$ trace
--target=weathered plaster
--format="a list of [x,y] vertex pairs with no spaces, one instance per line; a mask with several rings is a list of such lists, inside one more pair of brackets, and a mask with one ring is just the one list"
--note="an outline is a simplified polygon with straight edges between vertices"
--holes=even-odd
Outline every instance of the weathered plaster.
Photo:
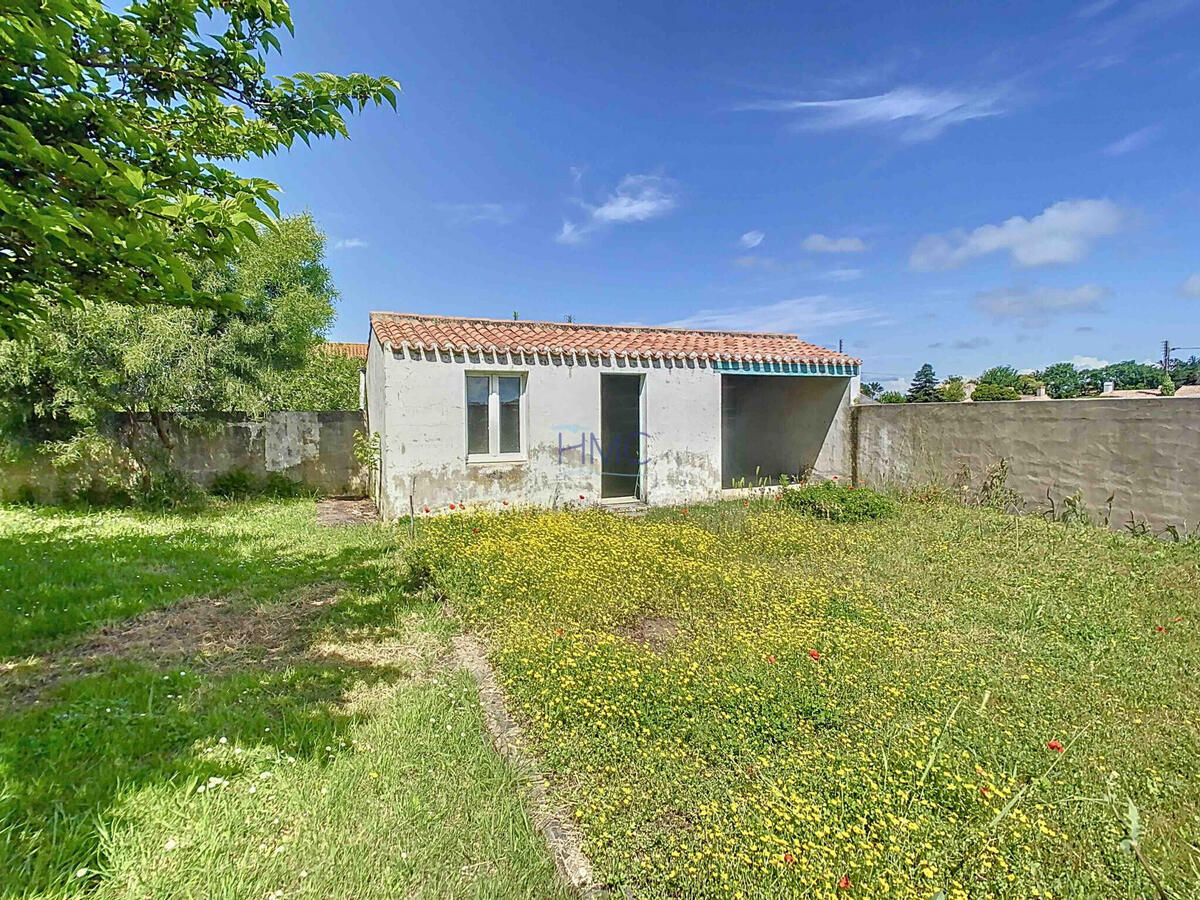
[[951,482],[962,472],[969,472],[972,486],[977,488],[985,472],[1003,457],[1010,464],[1008,483],[1030,506],[1047,505],[1047,490],[1056,502],[1079,491],[1088,507],[1099,512],[1112,494],[1112,527],[1122,527],[1131,515],[1160,529],[1168,525],[1194,527],[1200,522],[1200,397],[1130,400],[1092,399],[1036,402],[1000,402],[965,404],[903,404],[855,407],[858,481],[869,486],[906,486]]
[[[390,518],[408,514],[410,492],[416,509],[443,509],[450,504],[507,501],[549,506],[600,500],[602,459],[591,443],[600,441],[600,376],[604,373],[640,374],[644,379],[642,401],[645,436],[643,498],[652,505],[690,503],[719,496],[721,485],[721,374],[701,360],[636,360],[575,356],[404,351],[382,346],[373,338],[368,353],[367,403],[370,428],[382,435],[382,460],[379,501],[382,514]],[[525,427],[528,457],[519,461],[468,463],[466,451],[465,376],[468,372],[523,373],[526,379]],[[838,383],[842,404],[849,404],[849,378],[824,376],[758,376]],[[836,474],[849,475],[849,457],[839,450],[828,455],[823,466]],[[849,419],[834,417],[832,428],[846,428]],[[831,440],[840,447],[846,443],[840,434]]]

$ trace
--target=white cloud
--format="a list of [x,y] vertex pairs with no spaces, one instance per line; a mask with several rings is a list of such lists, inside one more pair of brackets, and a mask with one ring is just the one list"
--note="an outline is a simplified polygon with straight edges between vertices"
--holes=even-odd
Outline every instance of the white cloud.
[[1076,15],[1079,18],[1091,18],[1104,12],[1116,4],[1119,0],[1094,0],[1094,2],[1089,3],[1077,10]]
[[838,282],[845,282],[860,279],[863,274],[863,270],[855,268],[844,268],[830,270],[817,277],[823,280]]
[[678,199],[666,179],[655,175],[627,175],[621,180],[616,189],[603,204],[592,210],[592,218],[598,222],[621,223],[643,221],[663,215],[675,208]]
[[556,241],[563,244],[572,245],[582,243],[585,238],[586,232],[579,226],[567,220],[564,220],[561,228],[555,238]]
[[1070,362],[1080,369],[1096,369],[1103,368],[1111,364],[1109,361],[1090,356],[1076,355],[1071,358]]
[[1005,92],[997,88],[978,90],[930,89],[919,87],[900,87],[885,93],[871,96],[821,100],[775,100],[751,102],[739,105],[736,109],[776,112],[794,112],[800,115],[799,127],[811,130],[831,130],[875,126],[899,126],[902,140],[913,142],[935,138],[950,126],[975,119],[1001,115],[1007,111],[1001,104]]
[[975,294],[974,304],[977,309],[999,321],[1017,321],[1024,327],[1032,328],[1044,325],[1051,318],[1057,315],[1101,311],[1110,294],[1108,289],[1100,285],[1088,284],[1075,288],[1031,287],[1000,288]]
[[460,225],[483,223],[502,225],[510,224],[518,218],[523,210],[519,207],[497,203],[487,202],[483,203],[449,203],[437,204],[438,208],[447,214],[451,224]]
[[851,322],[878,319],[882,315],[872,308],[847,304],[829,295],[814,295],[762,305],[701,310],[688,317],[666,323],[666,326],[720,330],[757,331],[799,333]]
[[336,250],[360,248],[368,246],[368,241],[357,237],[350,237],[352,238],[339,239],[334,242],[333,249]]
[[1184,297],[1195,298],[1200,298],[1200,272],[1190,276],[1184,281],[1180,287],[1180,292]]
[[743,234],[739,240],[740,245],[747,249],[751,249],[760,245],[765,238],[765,233],[759,230],[753,230]]
[[1160,130],[1160,125],[1151,125],[1132,132],[1106,146],[1103,152],[1110,156],[1120,156],[1147,147],[1154,139]]
[[[662,176],[643,174],[630,174],[621,179],[614,191],[599,205],[590,204],[582,200],[576,200],[588,215],[583,222],[565,221],[555,240],[568,245],[582,243],[588,235],[600,228],[621,224],[646,221],[667,214],[677,206],[678,194],[673,181]],[[572,170],[573,180],[578,184],[579,176]]]
[[815,233],[805,238],[802,244],[803,249],[810,252],[829,253],[854,253],[863,252],[866,248],[866,244],[862,239],[855,237],[832,238],[820,233]]
[[910,256],[910,268],[922,271],[955,268],[972,259],[999,251],[1008,251],[1016,265],[1022,267],[1078,262],[1086,255],[1093,239],[1117,233],[1125,217],[1123,210],[1108,199],[1076,199],[1057,202],[1032,219],[1015,216],[998,225],[984,225],[969,232],[958,230],[949,233],[927,235],[918,242]]

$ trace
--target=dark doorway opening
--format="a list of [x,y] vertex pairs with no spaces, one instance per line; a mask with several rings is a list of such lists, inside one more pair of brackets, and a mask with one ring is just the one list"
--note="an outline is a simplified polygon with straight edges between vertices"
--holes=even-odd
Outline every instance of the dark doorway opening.
[[642,376],[629,374],[601,374],[601,431],[602,463],[601,498],[641,498],[641,402]]

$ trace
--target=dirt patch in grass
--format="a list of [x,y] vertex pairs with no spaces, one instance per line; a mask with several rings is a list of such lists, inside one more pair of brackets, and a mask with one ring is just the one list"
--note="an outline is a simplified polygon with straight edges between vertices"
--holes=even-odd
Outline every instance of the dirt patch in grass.
[[640,645],[659,655],[665,653],[678,631],[678,624],[672,619],[664,617],[643,617],[631,627],[619,630],[618,635],[632,642]]
[[340,526],[361,524],[379,521],[379,516],[373,500],[368,499],[326,499],[318,501],[316,515],[318,524],[329,526]]
[[249,664],[270,667],[293,661],[305,652],[304,623],[336,600],[342,585],[328,582],[300,592],[286,602],[253,606],[222,598],[191,597],[167,608],[152,611],[105,626],[70,646],[44,656],[0,663],[0,700],[17,706],[35,702],[43,692],[67,678],[88,674],[115,660],[131,660],[157,667],[182,663],[217,675]]

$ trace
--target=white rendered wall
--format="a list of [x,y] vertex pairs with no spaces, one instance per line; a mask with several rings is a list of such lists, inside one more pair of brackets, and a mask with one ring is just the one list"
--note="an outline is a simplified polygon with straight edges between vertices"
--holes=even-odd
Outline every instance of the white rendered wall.
[[[445,510],[450,504],[502,503],[546,505],[594,503],[600,500],[600,382],[602,373],[643,375],[643,427],[645,432],[643,498],[652,505],[690,504],[719,496],[721,488],[721,377],[706,363],[698,361],[634,360],[483,354],[396,352],[378,345],[373,337],[368,359],[368,411],[372,430],[382,434],[380,512],[389,518],[407,515],[411,491],[417,512]],[[469,373],[519,373],[526,376],[524,419],[527,453],[522,461],[467,463],[466,446],[465,376]],[[376,353],[383,367],[373,366]]]

